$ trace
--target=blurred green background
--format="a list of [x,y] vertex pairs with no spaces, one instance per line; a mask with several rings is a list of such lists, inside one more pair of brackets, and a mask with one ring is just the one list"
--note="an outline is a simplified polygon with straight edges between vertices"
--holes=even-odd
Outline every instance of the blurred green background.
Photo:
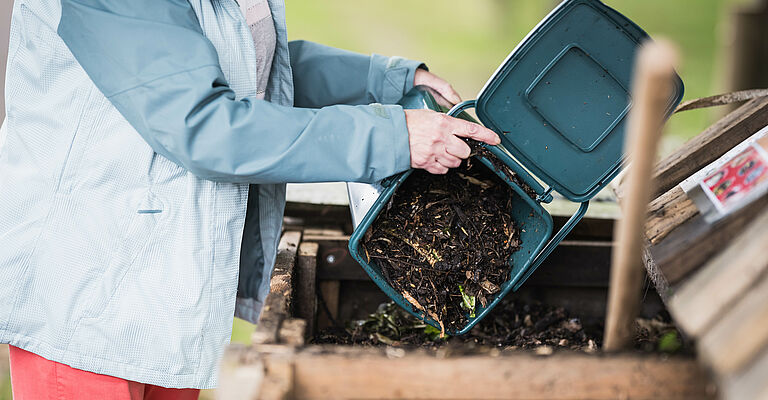
[[[445,0],[439,2],[394,0],[384,2],[336,0],[311,1],[305,0],[287,0],[289,37],[316,41],[343,48],[367,53],[374,52],[387,55],[397,55],[424,61],[432,71],[449,80],[464,98],[473,98],[510,51],[558,2],[553,0],[477,0],[473,1]],[[628,16],[652,36],[664,36],[674,41],[680,48],[683,62],[679,72],[685,84],[685,99],[701,97],[718,93],[726,89],[723,78],[729,8],[746,0],[604,0],[607,4]],[[720,115],[720,109],[686,112],[673,117],[667,130],[668,142],[665,151],[700,132]]]
[[[409,0],[367,1],[335,0],[287,0],[289,38],[305,39],[360,52],[402,56],[423,61],[435,72],[451,82],[464,98],[473,98],[500,63],[529,30],[559,2],[551,0],[443,0],[438,2]],[[676,42],[682,54],[682,65],[679,72],[686,86],[685,100],[718,93],[726,89],[724,78],[728,49],[727,37],[730,8],[739,3],[745,3],[750,0],[606,0],[607,4],[628,16],[653,36],[664,36]],[[723,111],[715,109],[693,111],[674,116],[667,129],[664,151],[669,151],[686,139],[696,135],[714,121]],[[253,326],[236,319],[233,329],[233,342],[248,343]],[[7,379],[0,378],[0,400],[10,400],[10,386]],[[7,354],[0,348],[0,373],[7,375]]]

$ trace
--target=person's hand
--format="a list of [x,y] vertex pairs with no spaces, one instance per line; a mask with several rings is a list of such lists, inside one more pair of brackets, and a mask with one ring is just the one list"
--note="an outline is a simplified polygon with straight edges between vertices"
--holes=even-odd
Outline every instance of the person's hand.
[[438,76],[426,70],[420,68],[415,71],[414,80],[414,86],[422,85],[427,86],[433,89],[437,92],[438,96],[435,96],[438,103],[448,108],[461,102],[461,98],[449,83]]
[[500,144],[500,138],[492,131],[480,125],[448,116],[442,113],[426,109],[417,109],[413,110],[404,110],[408,129],[411,160],[411,167],[424,169],[433,174],[445,174],[449,168],[459,167],[462,159],[466,159],[470,154],[470,147],[458,137],[466,137],[492,145]]

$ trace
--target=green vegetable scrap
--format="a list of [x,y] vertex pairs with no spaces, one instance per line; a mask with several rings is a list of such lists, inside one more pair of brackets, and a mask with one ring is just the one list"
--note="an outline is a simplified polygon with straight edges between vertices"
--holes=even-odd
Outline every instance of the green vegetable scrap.
[[475,312],[476,296],[470,296],[466,294],[462,286],[463,285],[458,285],[462,298],[462,308],[469,310],[469,318],[475,318]]
[[667,353],[674,353],[682,347],[682,343],[676,331],[673,330],[665,333],[660,338],[658,343],[658,347],[659,351]]

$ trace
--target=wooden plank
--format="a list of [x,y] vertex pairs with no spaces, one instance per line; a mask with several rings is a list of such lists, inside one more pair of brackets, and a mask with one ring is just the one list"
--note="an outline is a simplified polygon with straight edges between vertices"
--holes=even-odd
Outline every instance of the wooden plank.
[[[735,373],[752,361],[768,343],[768,274],[763,274],[760,281],[730,308],[728,312],[723,314],[711,328],[703,334],[698,344],[700,355],[719,374],[725,375]],[[766,259],[765,254],[760,257]]]
[[310,236],[314,235],[321,236],[334,236],[343,235],[343,233],[340,229],[326,228],[308,227],[304,229],[303,234],[305,236]]
[[670,285],[666,278],[651,254],[650,249],[650,244],[647,242],[642,254],[643,265],[645,265],[647,277],[650,279],[663,302],[666,304],[671,293]]
[[318,242],[325,241],[338,241],[346,243],[349,241],[349,235],[342,234],[330,236],[331,235],[317,235],[313,234],[305,236],[305,240],[310,241]]
[[282,322],[291,312],[292,282],[298,246],[302,233],[298,231],[286,231],[280,239],[274,270],[270,282],[270,292],[265,301],[263,311],[252,337],[253,343],[277,343],[280,326]]
[[765,348],[755,362],[739,373],[725,377],[722,381],[722,391],[724,399],[729,400],[754,399],[764,399],[768,398],[768,366],[768,348]]
[[675,285],[690,273],[701,266],[723,249],[725,244],[742,231],[768,204],[768,196],[763,196],[748,206],[738,211],[715,224],[708,224],[700,214],[695,216],[669,233],[665,239],[650,248],[650,254],[662,274],[670,285]]
[[765,248],[768,243],[768,209],[764,211],[716,257],[683,283],[670,300],[669,304],[671,312],[682,329],[689,335],[695,337],[701,336],[707,328],[721,319],[731,306],[756,284],[762,276],[768,273],[768,253]]
[[308,336],[312,336],[314,331],[315,318],[317,313],[317,297],[316,293],[317,271],[318,243],[303,241],[298,248],[299,255],[295,280],[294,315],[306,321],[306,332]]
[[219,364],[219,382],[215,392],[215,399],[256,399],[261,389],[264,376],[264,367],[262,357],[251,349],[239,344],[230,344],[227,348]]
[[692,359],[628,356],[601,357],[573,354],[558,354],[548,357],[538,357],[526,352],[496,357],[465,356],[441,359],[425,355],[410,355],[403,352],[390,352],[389,356],[358,350],[356,354],[298,354],[294,364],[294,394],[296,399],[471,399],[505,399],[514,398],[537,399],[614,399],[621,398],[644,399],[713,399],[714,390],[705,372]]
[[307,326],[306,320],[297,318],[286,318],[282,323],[278,335],[280,344],[283,344],[296,347],[300,347],[304,345],[305,341]]
[[293,393],[293,388],[294,372],[292,362],[289,357],[273,356],[267,355],[264,359],[264,365],[265,373],[257,400],[286,400],[294,398]]
[[657,244],[667,236],[672,231],[682,224],[688,221],[699,213],[695,205],[678,185],[655,199],[650,203],[646,222],[645,233],[646,237],[651,244]]
[[348,242],[349,238],[349,235],[347,235],[342,231],[338,229],[312,228],[306,228],[303,233],[303,239],[306,241],[339,241]]
[[768,98],[752,100],[730,113],[712,125],[703,132],[689,141],[678,150],[662,160],[656,165],[654,177],[656,185],[654,198],[668,191],[685,179],[706,165],[714,161],[729,150],[768,124]]
[[[322,329],[333,325],[333,320],[338,321],[339,298],[340,290],[340,281],[321,281],[318,283],[320,291],[319,290],[325,304],[325,309],[322,304],[318,304],[319,312],[317,319],[317,329]],[[328,312],[330,313],[330,317],[328,316]]]

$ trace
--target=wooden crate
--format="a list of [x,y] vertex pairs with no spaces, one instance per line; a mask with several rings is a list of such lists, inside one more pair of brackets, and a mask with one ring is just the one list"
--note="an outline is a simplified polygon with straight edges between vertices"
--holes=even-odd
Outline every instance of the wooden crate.
[[537,399],[598,399],[637,398],[698,399],[713,398],[716,389],[703,369],[692,358],[633,353],[613,355],[559,352],[546,356],[537,355],[533,352],[488,350],[479,355],[453,355],[447,350],[433,354],[393,347],[379,348],[363,348],[356,346],[306,346],[305,341],[319,305],[315,296],[306,296],[318,289],[324,294],[325,306],[332,308],[338,301],[338,287],[328,287],[328,281],[340,285],[339,280],[325,280],[320,277],[364,279],[340,268],[321,267],[324,243],[334,243],[341,239],[333,229],[286,230],[280,242],[277,265],[271,281],[272,289],[250,347],[231,347],[222,369],[220,398],[297,399],[498,399],[516,398]]
[[[750,101],[726,116],[677,151],[657,164],[655,175],[658,187],[650,207],[645,231],[646,245],[644,263],[648,273],[675,320],[685,333],[696,340],[701,358],[716,373],[726,399],[768,398],[768,315],[768,254],[765,250],[768,242],[768,196],[764,196],[746,207],[714,224],[707,223],[692,202],[678,185],[683,180],[715,160],[768,124],[768,97]],[[617,189],[619,199],[623,195],[620,184]]]

